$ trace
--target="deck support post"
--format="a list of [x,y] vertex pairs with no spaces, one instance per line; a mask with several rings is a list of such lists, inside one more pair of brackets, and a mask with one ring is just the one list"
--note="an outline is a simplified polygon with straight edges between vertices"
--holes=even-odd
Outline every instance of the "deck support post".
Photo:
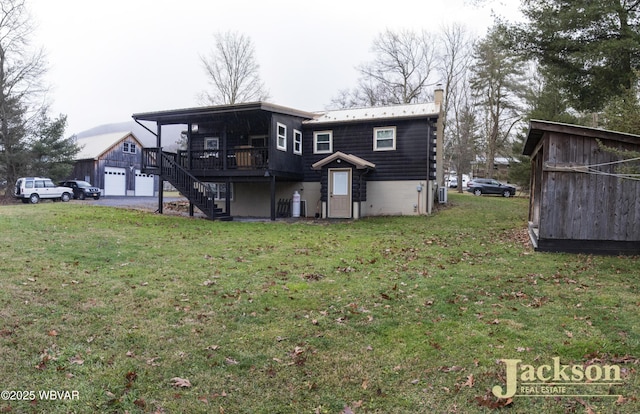
[[157,135],[156,133],[157,141],[157,145],[156,145],[158,153],[157,154],[157,158],[159,166],[160,175],[159,176],[158,203],[158,213],[163,215],[163,191],[164,187],[163,162],[162,150],[161,141],[161,124],[157,122]]
[[275,221],[276,219],[276,177],[272,175],[271,177],[270,188],[270,203],[271,221]]

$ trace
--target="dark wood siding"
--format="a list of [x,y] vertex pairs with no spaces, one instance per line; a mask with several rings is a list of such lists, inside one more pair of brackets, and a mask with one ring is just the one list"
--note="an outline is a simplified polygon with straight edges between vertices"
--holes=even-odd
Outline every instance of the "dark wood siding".
[[366,201],[367,193],[367,178],[369,171],[355,168],[354,166],[346,162],[340,162],[334,161],[327,164],[319,171],[321,186],[321,201],[328,201],[328,173],[329,169],[340,168],[347,168],[351,167],[352,171],[351,187],[352,201]]
[[[313,154],[313,136],[315,131],[332,131],[333,137],[333,152],[341,152],[357,156],[375,164],[375,170],[368,173],[366,177],[367,181],[418,179],[425,179],[428,175],[428,141],[430,135],[435,128],[435,119],[429,119],[425,119],[354,122],[354,121],[341,124],[308,124],[304,126],[303,135],[304,167],[305,181],[320,181],[320,171],[315,171],[310,168],[312,164],[328,156],[330,154]],[[396,127],[396,149],[387,151],[374,151],[373,146],[374,127]]]
[[[269,168],[275,175],[282,174],[294,174],[302,177],[303,157],[299,155],[294,154],[293,149],[293,135],[294,129],[302,132],[302,119],[294,117],[278,114],[273,114],[271,122],[271,131],[269,135],[270,139],[269,146],[270,155],[269,162]],[[286,128],[286,152],[277,148],[277,127],[278,123],[283,124]]]
[[96,169],[97,162],[91,159],[86,160],[81,160],[76,162],[72,171],[67,178],[68,179],[84,180],[88,177],[92,185],[99,187],[99,181],[97,176]]

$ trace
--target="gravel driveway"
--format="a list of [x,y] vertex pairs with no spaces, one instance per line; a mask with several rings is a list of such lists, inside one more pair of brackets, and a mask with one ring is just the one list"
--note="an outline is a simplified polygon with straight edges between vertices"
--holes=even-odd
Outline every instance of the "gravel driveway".
[[[83,203],[91,203],[94,205],[146,210],[154,212],[158,210],[158,197],[152,197],[120,196],[104,196],[97,200],[76,201]],[[189,202],[185,197],[163,197],[163,213],[177,212],[168,205],[168,203],[183,202]],[[195,214],[198,215],[199,211]]]

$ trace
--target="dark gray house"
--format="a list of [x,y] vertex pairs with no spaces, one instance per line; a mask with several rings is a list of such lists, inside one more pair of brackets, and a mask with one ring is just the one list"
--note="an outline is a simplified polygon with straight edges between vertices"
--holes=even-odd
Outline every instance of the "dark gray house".
[[625,151],[640,151],[640,136],[593,128],[542,121],[531,120],[523,153],[532,157],[531,192],[529,214],[529,234],[536,250],[544,251],[607,254],[640,254],[640,176],[629,174],[622,166],[640,167],[640,163]]
[[[436,133],[441,109],[438,101],[433,103],[343,110],[312,113],[263,102],[258,102],[134,114],[133,119],[157,135],[157,147],[143,149],[142,171],[168,181],[210,218],[228,219],[232,216],[255,216],[277,218],[280,200],[289,200],[300,194],[301,216],[329,218],[355,218],[374,215],[429,214],[434,202],[436,157]],[[182,125],[187,138],[186,150],[174,152],[162,151],[163,143],[165,130],[168,125]],[[158,209],[162,210],[162,193],[160,193]]]

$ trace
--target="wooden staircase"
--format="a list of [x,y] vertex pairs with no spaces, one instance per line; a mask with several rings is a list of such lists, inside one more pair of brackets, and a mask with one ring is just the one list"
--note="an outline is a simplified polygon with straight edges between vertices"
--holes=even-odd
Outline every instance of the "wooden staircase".
[[162,177],[168,181],[182,194],[189,199],[189,201],[204,213],[209,219],[214,220],[230,221],[233,219],[228,212],[224,212],[215,203],[215,197],[209,186],[199,180],[176,162],[176,154],[161,151],[162,158],[160,163]]

